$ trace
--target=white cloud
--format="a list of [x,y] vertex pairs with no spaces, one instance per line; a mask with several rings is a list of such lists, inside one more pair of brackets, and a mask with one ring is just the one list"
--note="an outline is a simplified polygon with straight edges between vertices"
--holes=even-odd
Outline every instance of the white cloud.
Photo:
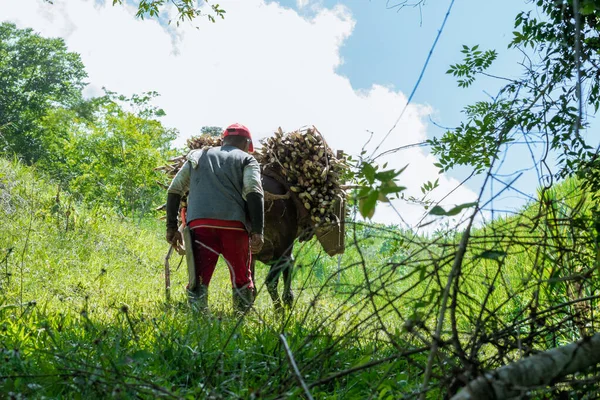
[[296,3],[298,8],[303,8],[307,6],[310,2],[310,0],[297,0]]
[[[267,137],[280,125],[285,131],[312,124],[316,125],[333,149],[342,149],[351,154],[358,154],[372,131],[375,135],[369,148],[373,149],[394,123],[406,101],[406,95],[376,84],[368,91],[355,91],[346,77],[336,74],[336,69],[342,62],[339,52],[343,42],[352,32],[355,22],[346,7],[319,8],[312,18],[301,17],[293,10],[260,0],[226,0],[221,4],[227,12],[225,20],[212,24],[201,21],[180,26],[175,38],[154,20],[136,21],[131,7],[98,5],[92,0],[56,0],[53,6],[36,0],[2,0],[3,19],[14,21],[21,28],[30,27],[46,36],[59,36],[64,38],[70,50],[80,53],[89,75],[88,93],[95,94],[103,86],[126,95],[156,89],[162,96],[155,102],[167,112],[165,123],[181,130],[181,140],[197,133],[202,125],[225,126],[234,122],[243,123],[251,129],[256,139]],[[401,176],[401,184],[408,187],[408,194],[419,196],[421,183],[438,178],[433,158],[417,147],[385,157],[392,167],[410,166]],[[426,140],[428,130],[423,118],[433,110],[424,105],[411,105],[381,150]],[[414,225],[420,218],[423,210],[397,204],[404,219]],[[474,200],[474,193],[461,187],[445,203],[456,204]],[[387,206],[376,211],[375,220],[388,223],[399,221]],[[440,199],[458,183],[442,175],[437,193]]]

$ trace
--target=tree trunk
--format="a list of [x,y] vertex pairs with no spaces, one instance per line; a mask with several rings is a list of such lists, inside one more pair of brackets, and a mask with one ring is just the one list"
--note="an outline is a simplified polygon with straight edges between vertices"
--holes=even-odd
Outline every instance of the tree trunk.
[[593,365],[600,363],[600,332],[592,336],[567,345],[546,351],[502,367],[472,381],[450,400],[482,400],[493,399],[500,400],[509,399],[520,396],[524,392],[531,389],[546,386],[568,375],[583,371]]

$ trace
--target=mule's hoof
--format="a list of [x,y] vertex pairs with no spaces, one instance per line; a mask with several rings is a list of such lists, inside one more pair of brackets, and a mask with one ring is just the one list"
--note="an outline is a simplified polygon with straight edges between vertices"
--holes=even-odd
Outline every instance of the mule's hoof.
[[294,302],[294,296],[292,291],[289,291],[289,293],[284,293],[283,296],[283,301],[285,305],[290,309]]
[[274,301],[273,303],[275,310],[276,311],[278,312],[283,311],[283,307],[281,302],[279,299],[278,301]]

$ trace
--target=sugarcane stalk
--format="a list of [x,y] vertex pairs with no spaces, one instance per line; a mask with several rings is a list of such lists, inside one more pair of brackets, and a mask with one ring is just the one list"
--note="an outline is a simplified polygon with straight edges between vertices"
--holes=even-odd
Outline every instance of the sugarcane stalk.
[[[309,213],[314,224],[319,224],[336,220],[333,213],[334,199],[339,194],[345,195],[344,190],[339,181],[339,177],[347,166],[345,160],[339,159],[335,156],[327,144],[323,136],[315,127],[311,127],[286,133],[280,128],[270,137],[261,141],[263,146],[253,154],[263,169],[269,169],[283,177],[289,185],[291,192],[298,196],[304,206]],[[208,147],[220,146],[222,142],[221,138],[206,136],[201,136],[188,139],[187,143],[190,150]],[[182,155],[168,160],[172,164],[156,168],[172,178],[185,163],[186,157]]]

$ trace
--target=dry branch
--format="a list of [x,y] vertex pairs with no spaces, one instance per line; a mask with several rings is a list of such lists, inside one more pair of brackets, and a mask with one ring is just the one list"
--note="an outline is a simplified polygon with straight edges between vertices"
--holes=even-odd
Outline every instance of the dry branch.
[[293,355],[291,351],[284,335],[280,333],[280,338],[284,346],[285,351],[295,377],[302,388],[308,400],[313,400],[313,398],[308,387],[304,381],[295,361]]

